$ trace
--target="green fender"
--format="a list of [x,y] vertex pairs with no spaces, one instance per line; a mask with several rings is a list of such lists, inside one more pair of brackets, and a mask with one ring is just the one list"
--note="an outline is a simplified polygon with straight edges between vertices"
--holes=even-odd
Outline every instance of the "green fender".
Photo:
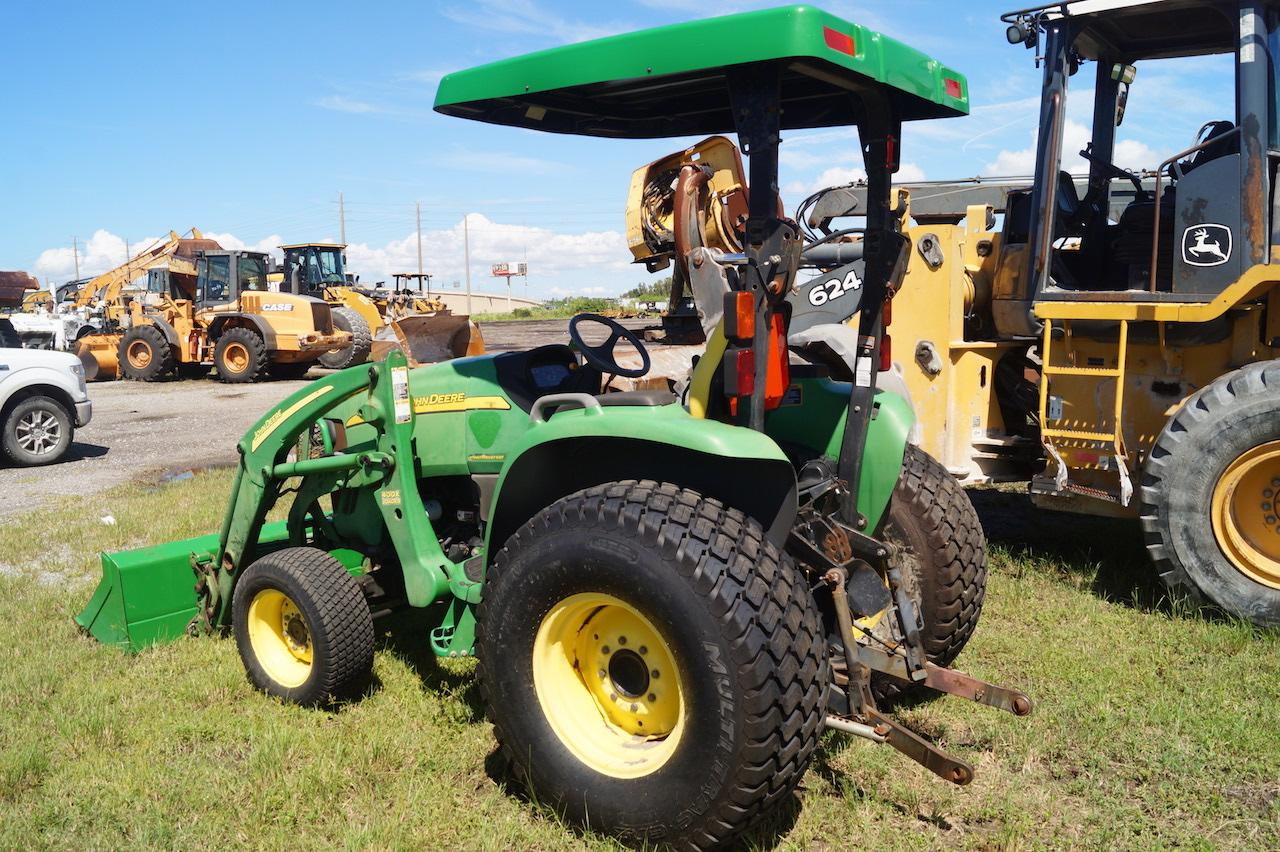
[[650,479],[675,483],[717,499],[756,518],[780,547],[797,512],[794,468],[772,437],[745,428],[693,417],[679,404],[660,406],[608,406],[561,410],[544,422],[535,421],[508,453],[488,506],[487,553],[493,555],[520,526],[554,501],[584,488],[617,480]]

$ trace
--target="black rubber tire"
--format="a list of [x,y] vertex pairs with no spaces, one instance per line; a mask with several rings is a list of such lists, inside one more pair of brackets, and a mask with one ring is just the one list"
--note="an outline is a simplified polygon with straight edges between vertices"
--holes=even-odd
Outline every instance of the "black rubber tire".
[[918,447],[909,444],[905,453],[903,469],[889,505],[885,534],[891,541],[903,547],[903,558],[914,575],[924,628],[922,638],[929,661],[946,667],[954,661],[975,631],[984,602],[987,576],[986,540],[976,510],[958,481],[942,465]]
[[[142,323],[131,327],[123,334],[117,349],[117,358],[121,376],[128,380],[150,382],[165,379],[175,371],[177,364],[176,356],[168,340],[160,328],[150,323]],[[128,352],[134,347],[146,347],[150,354],[148,362],[137,368],[129,361]]]
[[351,344],[341,349],[327,352],[319,358],[319,365],[330,369],[343,369],[368,362],[372,347],[372,335],[368,324],[359,313],[349,307],[334,307],[331,311],[334,330],[351,332],[353,336]]
[[[236,327],[226,331],[218,340],[215,349],[214,360],[219,380],[225,383],[250,383],[266,377],[269,362],[267,349],[261,336],[254,330],[242,327]],[[234,344],[244,345],[249,354],[249,362],[244,370],[236,372],[225,364],[225,351]]]
[[[327,706],[341,700],[358,698],[368,685],[372,669],[375,636],[371,613],[358,583],[340,563],[325,551],[308,547],[294,547],[271,553],[255,561],[239,578],[233,594],[233,628],[239,653],[251,683],[266,693],[303,706]],[[288,688],[271,677],[260,664],[249,640],[247,614],[254,596],[265,589],[275,589],[290,597],[302,614],[310,634],[313,667],[305,683]]]
[[[73,440],[74,427],[69,412],[57,401],[47,396],[33,395],[18,402],[7,412],[2,425],[2,437],[0,441],[5,455],[11,462],[23,466],[40,466],[58,461],[66,452]],[[56,438],[49,448],[36,451],[22,446],[19,430],[24,420],[37,417],[57,430]]]
[[1145,464],[1140,491],[1141,523],[1148,552],[1168,589],[1198,601],[1208,601],[1235,616],[1264,627],[1280,627],[1280,591],[1260,584],[1237,569],[1223,552],[1214,533],[1210,510],[1214,488],[1223,472],[1241,454],[1257,446],[1280,439],[1280,361],[1259,362],[1220,377],[1188,398],[1167,423],[1158,437]]
[[[538,801],[551,804],[572,821],[640,843],[700,850],[723,846],[792,792],[804,773],[823,727],[828,669],[820,616],[804,577],[791,559],[766,541],[760,524],[737,510],[674,485],[645,481],[624,481],[590,488],[555,502],[510,537],[489,570],[477,624],[480,687],[501,748]],[[660,625],[683,669],[687,727],[668,761],[649,775],[623,780],[599,773],[571,754],[548,724],[536,694],[532,671],[532,644],[543,619],[556,603],[578,592],[605,592],[628,602]]]
[[23,346],[21,338],[8,318],[0,318],[0,348],[23,348]]

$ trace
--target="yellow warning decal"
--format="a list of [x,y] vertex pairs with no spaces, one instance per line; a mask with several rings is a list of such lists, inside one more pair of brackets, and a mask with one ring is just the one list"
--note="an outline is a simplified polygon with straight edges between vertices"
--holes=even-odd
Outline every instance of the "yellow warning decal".
[[501,396],[480,396],[468,397],[464,392],[457,392],[415,397],[413,401],[414,414],[420,414],[474,410],[509,410],[511,407],[509,402]]
[[505,454],[472,454],[468,456],[468,461],[505,461]]
[[381,494],[381,501],[383,505],[400,505],[401,501],[401,494],[399,490],[384,490]]
[[295,403],[287,409],[279,410],[270,415],[262,425],[255,431],[251,444],[251,451],[256,451],[263,442],[274,432],[277,427],[304,406],[333,389],[332,386],[324,386]]

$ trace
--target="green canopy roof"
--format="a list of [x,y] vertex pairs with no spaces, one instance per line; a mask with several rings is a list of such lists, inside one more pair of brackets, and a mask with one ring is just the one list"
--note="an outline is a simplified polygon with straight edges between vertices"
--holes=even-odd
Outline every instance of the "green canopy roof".
[[690,22],[604,38],[533,53],[450,74],[441,80],[434,108],[441,113],[493,123],[555,132],[608,137],[647,138],[732,132],[735,128],[725,77],[729,66],[777,60],[782,67],[783,129],[853,125],[859,116],[859,94],[878,87],[890,97],[903,121],[968,114],[968,90],[966,77],[912,48],[872,30],[809,6],[787,6]]

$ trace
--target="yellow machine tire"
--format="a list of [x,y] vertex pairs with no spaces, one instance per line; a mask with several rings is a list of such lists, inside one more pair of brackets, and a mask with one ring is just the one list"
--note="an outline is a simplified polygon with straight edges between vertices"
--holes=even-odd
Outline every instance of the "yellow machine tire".
[[[791,793],[804,773],[822,730],[828,669],[821,618],[804,577],[789,556],[768,544],[760,523],[695,492],[650,481],[623,481],[590,488],[555,502],[509,538],[488,571],[477,624],[480,688],[498,741],[517,778],[573,822],[648,845],[703,849],[723,846]],[[641,733],[641,721],[660,734]]]
[[352,335],[352,342],[346,347],[324,353],[318,361],[321,366],[331,369],[343,369],[368,362],[372,347],[372,334],[367,321],[356,311],[348,307],[333,307],[331,313],[334,329],[340,331],[349,331]]
[[150,323],[142,323],[129,328],[121,338],[117,353],[119,369],[123,378],[136,381],[156,381],[171,377],[177,365],[177,358],[168,340],[160,328]]
[[365,690],[371,674],[375,639],[371,613],[357,581],[333,556],[316,548],[296,547],[271,553],[255,561],[238,580],[233,595],[233,629],[241,658],[251,682],[262,691],[290,702],[308,706],[326,706],[344,699],[355,699]]
[[1280,627],[1280,489],[1280,360],[1252,364],[1219,378],[1187,399],[1165,425],[1146,462],[1140,494],[1142,527],[1149,553],[1169,589],[1211,603],[1230,614],[1264,627]]
[[262,338],[255,330],[242,327],[234,327],[223,333],[215,346],[214,360],[219,380],[226,383],[250,383],[266,377],[269,361],[269,354]]

